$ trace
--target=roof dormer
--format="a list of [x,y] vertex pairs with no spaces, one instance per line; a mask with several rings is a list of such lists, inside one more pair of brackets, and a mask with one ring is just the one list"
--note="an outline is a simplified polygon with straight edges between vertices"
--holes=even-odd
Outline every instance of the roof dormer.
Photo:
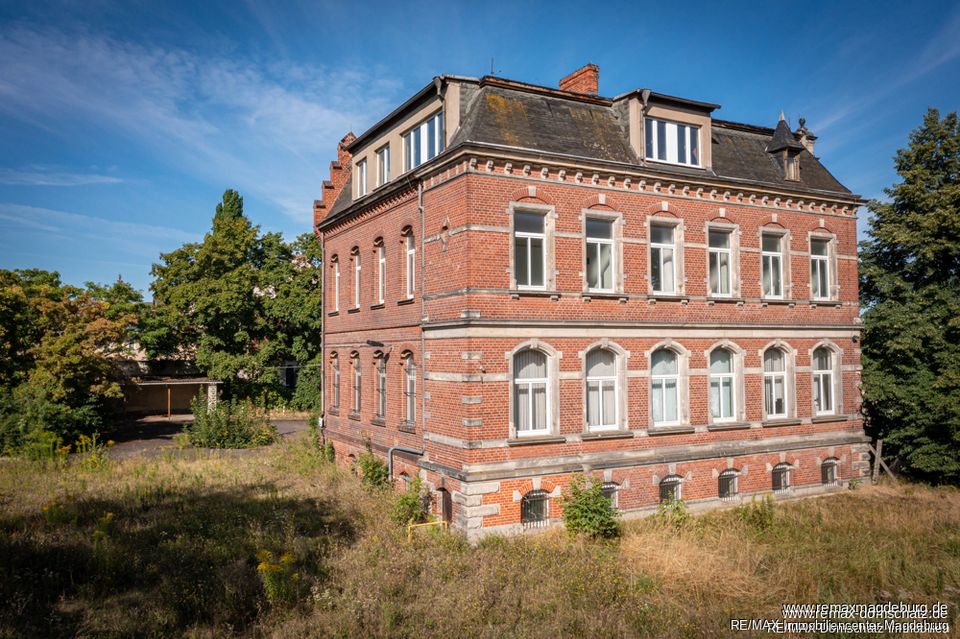
[[799,142],[787,123],[782,111],[779,120],[766,150],[776,158],[781,167],[785,179],[799,181],[800,173],[799,154],[805,147]]

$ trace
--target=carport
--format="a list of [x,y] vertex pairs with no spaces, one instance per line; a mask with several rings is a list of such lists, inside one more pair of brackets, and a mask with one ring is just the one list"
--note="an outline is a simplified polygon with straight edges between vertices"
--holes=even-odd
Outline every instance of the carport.
[[132,379],[123,383],[124,391],[125,413],[150,415],[165,414],[169,418],[176,412],[180,413],[189,412],[192,399],[201,393],[205,394],[208,408],[212,408],[217,402],[217,388],[223,381],[203,377],[181,378],[167,377],[169,378]]

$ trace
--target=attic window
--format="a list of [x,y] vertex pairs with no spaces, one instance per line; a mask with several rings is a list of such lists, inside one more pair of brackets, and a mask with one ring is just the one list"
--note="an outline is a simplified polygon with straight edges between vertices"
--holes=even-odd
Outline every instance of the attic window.
[[798,155],[785,150],[784,153],[785,154],[784,161],[785,179],[790,180],[798,181],[800,168]]
[[693,166],[700,166],[699,149],[699,127],[650,118],[645,119],[645,155],[646,159]]
[[415,168],[439,154],[444,148],[443,123],[442,112],[438,112],[403,135],[404,157],[404,171]]

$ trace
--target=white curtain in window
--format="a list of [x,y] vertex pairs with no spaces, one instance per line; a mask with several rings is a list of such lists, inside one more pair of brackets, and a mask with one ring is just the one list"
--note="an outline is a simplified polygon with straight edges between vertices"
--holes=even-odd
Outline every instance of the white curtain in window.
[[661,349],[653,353],[651,360],[652,366],[652,385],[651,400],[653,421],[655,425],[673,423],[678,421],[678,369],[677,356],[673,351],[666,349]]
[[518,432],[538,431],[547,430],[547,359],[545,354],[539,351],[531,350],[523,350],[514,357],[515,377],[515,385],[516,427]]
[[712,352],[710,358],[710,395],[711,415],[716,420],[725,420],[734,419],[734,361],[733,354],[727,349],[719,348]]
[[605,349],[595,349],[587,355],[587,410],[588,426],[598,428],[613,428],[617,426],[617,381],[616,356],[612,351]]

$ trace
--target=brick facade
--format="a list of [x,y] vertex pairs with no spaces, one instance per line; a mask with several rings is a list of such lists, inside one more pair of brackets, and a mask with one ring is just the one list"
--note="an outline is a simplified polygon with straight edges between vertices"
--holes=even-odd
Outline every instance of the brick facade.
[[[402,185],[353,206],[348,215],[326,221],[318,218],[325,259],[324,429],[344,464],[370,446],[385,458],[392,449],[394,477],[420,475],[434,491],[448,491],[454,524],[475,537],[490,531],[521,530],[521,499],[531,490],[547,491],[551,521],[562,515],[561,491],[575,473],[584,472],[617,485],[617,506],[626,513],[643,513],[659,504],[659,481],[670,475],[682,478],[682,497],[695,507],[720,504],[717,477],[726,469],[738,470],[738,497],[771,491],[771,470],[778,464],[790,464],[790,488],[778,497],[831,490],[869,474],[860,410],[860,369],[855,206],[843,199],[790,197],[761,188],[706,189],[692,181],[645,179],[640,170],[599,170],[571,161],[546,162],[463,148],[439,156]],[[513,355],[528,347],[548,356],[547,433],[532,437],[517,432],[513,416]],[[513,273],[513,213],[527,209],[548,217],[546,291],[519,291]],[[586,426],[585,356],[596,347],[617,355],[617,428],[594,432]],[[599,294],[585,291],[584,220],[593,214],[617,221],[615,291]],[[678,357],[679,420],[669,427],[652,424],[651,353],[668,348]],[[650,222],[661,219],[677,229],[677,292],[661,296],[650,290]],[[725,299],[709,295],[707,231],[712,227],[731,231],[734,294]],[[710,417],[710,353],[718,347],[733,354],[734,416],[724,422]],[[786,357],[786,414],[773,420],[764,415],[764,351],[778,347]],[[761,289],[761,232],[783,236],[784,300],[765,299]],[[831,352],[833,409],[830,415],[814,414],[812,353],[820,346]],[[830,241],[831,300],[811,300],[811,237]],[[416,365],[416,421],[406,420],[406,365]],[[387,413],[377,418],[377,364],[386,359]],[[414,296],[407,298],[406,236],[415,244]],[[360,362],[361,406],[354,412],[352,358]],[[386,258],[385,302],[378,304],[379,247]],[[821,485],[821,464],[836,463],[836,484]],[[333,407],[334,358],[340,365],[339,407]],[[355,307],[355,260],[360,259],[360,305]],[[339,306],[333,301],[336,263],[340,267]]]

